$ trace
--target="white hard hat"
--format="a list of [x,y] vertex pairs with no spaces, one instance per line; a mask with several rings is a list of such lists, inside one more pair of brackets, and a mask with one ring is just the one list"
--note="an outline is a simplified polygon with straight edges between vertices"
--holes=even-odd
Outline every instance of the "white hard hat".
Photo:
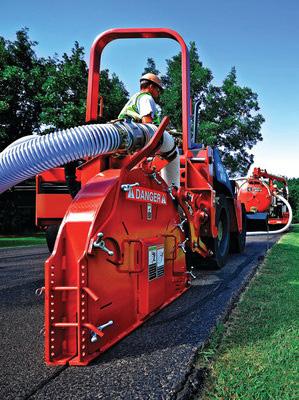
[[150,81],[151,82],[158,86],[161,89],[163,89],[163,85],[161,79],[156,75],[152,73],[147,73],[140,78],[140,82],[144,80]]

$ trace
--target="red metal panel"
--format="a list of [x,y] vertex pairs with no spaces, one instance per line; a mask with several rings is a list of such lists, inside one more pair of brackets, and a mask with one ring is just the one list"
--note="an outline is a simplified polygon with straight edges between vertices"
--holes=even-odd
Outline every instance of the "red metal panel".
[[[161,186],[147,176],[138,168],[121,177],[122,182],[118,181],[119,171],[107,171],[93,178],[80,192],[69,208],[63,222],[54,252],[46,264],[46,361],[50,364],[59,364],[68,362],[73,365],[85,365],[138,326],[153,311],[164,306],[185,291],[187,278],[184,253],[176,248],[181,239],[181,232],[176,227],[178,215],[175,206],[168,198],[168,207],[152,202],[152,219],[147,219],[147,204],[137,199],[133,201],[127,199],[126,192],[120,191],[116,196],[116,191],[120,190],[120,183],[132,183],[137,179],[142,187],[146,187],[150,190],[161,190]],[[167,256],[165,260],[164,276],[157,278],[155,282],[148,282],[148,247],[152,244],[166,248],[166,239],[171,236],[176,239],[168,243]],[[110,257],[103,250],[92,248],[99,231],[104,233],[105,245],[115,253]],[[94,328],[111,320],[114,324],[103,331],[104,335],[93,344],[90,340]],[[126,243],[135,243],[132,250],[135,257],[130,265],[130,249]],[[113,207],[113,199],[117,199],[117,205]]]
[[71,196],[68,194],[40,194],[36,193],[36,220],[43,219],[62,219],[64,216],[72,200]]
[[65,173],[64,168],[55,168],[48,170],[36,176],[40,179],[40,181],[47,182],[65,182]]
[[281,218],[271,218],[271,216],[268,220],[268,224],[271,225],[286,225],[288,223],[289,217],[289,213],[284,213],[285,215]]

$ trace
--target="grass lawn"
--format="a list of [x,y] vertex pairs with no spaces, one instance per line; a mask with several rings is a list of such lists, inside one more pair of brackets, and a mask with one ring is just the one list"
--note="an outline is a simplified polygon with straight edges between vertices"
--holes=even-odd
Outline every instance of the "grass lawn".
[[42,244],[46,244],[46,240],[44,235],[38,235],[38,236],[18,237],[0,237],[0,248],[3,247],[9,247],[24,246],[37,245]]
[[299,225],[295,225],[291,232],[283,236],[279,243],[274,246],[265,259],[264,263],[244,294],[225,325],[221,324],[216,328],[209,345],[200,352],[198,356],[197,367],[207,369],[207,378],[204,391],[200,397],[206,400],[219,399],[240,399],[244,400],[273,399],[281,400],[294,399],[299,399],[299,376],[298,372],[299,334]]

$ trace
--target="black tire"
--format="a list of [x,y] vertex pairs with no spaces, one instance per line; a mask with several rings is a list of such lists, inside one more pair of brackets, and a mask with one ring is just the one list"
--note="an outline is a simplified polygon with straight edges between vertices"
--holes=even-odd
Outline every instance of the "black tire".
[[46,231],[46,240],[49,251],[52,253],[53,251],[56,239],[60,225],[49,225]]
[[216,225],[218,229],[218,235],[215,239],[211,239],[211,250],[213,251],[213,255],[210,260],[209,265],[219,269],[223,267],[226,263],[230,247],[230,216],[228,204],[225,196],[220,194],[216,199]]
[[237,232],[233,232],[231,233],[230,244],[230,251],[233,253],[241,253],[244,251],[246,244],[246,235],[247,231],[246,224],[246,212],[244,204],[242,204],[242,229],[241,233]]

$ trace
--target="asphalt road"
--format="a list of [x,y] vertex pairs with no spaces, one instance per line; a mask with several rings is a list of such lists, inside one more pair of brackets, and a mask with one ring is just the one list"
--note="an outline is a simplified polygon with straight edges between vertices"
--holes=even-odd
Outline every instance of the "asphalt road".
[[5,400],[14,399],[156,399],[180,399],[187,398],[198,382],[193,364],[196,351],[206,340],[218,320],[224,317],[263,257],[268,248],[277,240],[277,236],[267,241],[267,237],[254,237],[248,238],[246,249],[242,255],[232,255],[227,265],[221,271],[209,270],[198,271],[189,291],[149,320],[145,324],[104,354],[89,367],[47,367],[43,360],[43,336],[40,332],[43,326],[43,297],[35,297],[35,289],[43,285],[43,263],[48,255],[45,247],[39,246],[9,250],[4,249],[0,250],[0,398]]

